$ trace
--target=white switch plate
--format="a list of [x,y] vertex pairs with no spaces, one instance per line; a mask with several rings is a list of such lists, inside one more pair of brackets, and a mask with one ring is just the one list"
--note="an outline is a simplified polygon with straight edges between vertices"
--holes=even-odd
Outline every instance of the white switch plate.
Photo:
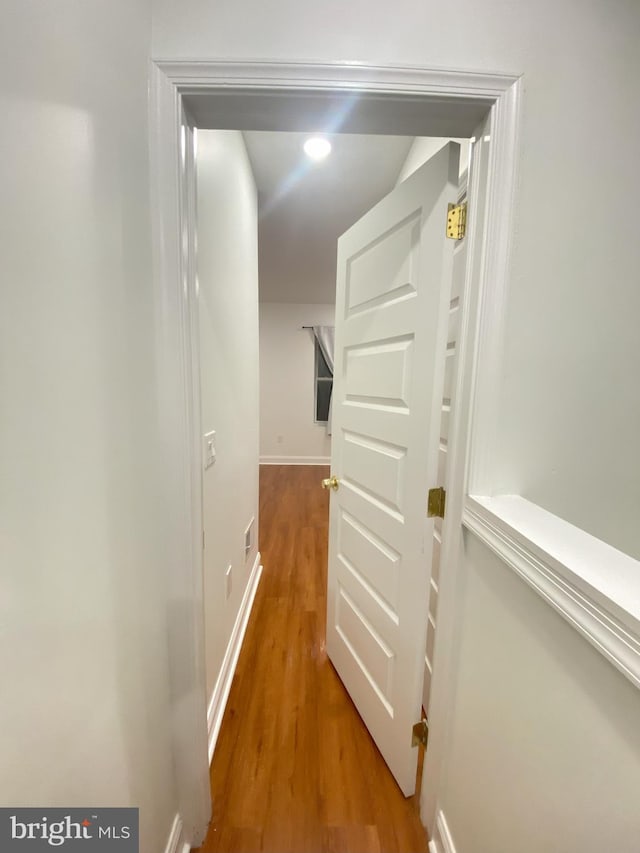
[[203,462],[205,470],[213,465],[216,460],[216,444],[215,442],[216,430],[205,433],[203,440]]

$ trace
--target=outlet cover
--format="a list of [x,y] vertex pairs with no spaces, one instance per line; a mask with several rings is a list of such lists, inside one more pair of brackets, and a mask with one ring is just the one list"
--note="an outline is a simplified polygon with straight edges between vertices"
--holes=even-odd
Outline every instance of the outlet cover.
[[203,464],[205,470],[212,466],[216,460],[216,442],[215,440],[216,434],[215,430],[205,434],[203,438]]

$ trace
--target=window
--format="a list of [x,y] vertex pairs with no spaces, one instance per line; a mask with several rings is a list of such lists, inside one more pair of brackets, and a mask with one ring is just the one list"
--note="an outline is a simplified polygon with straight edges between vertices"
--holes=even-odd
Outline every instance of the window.
[[315,340],[315,416],[314,420],[319,423],[328,423],[329,411],[333,380],[332,375],[321,349],[317,340]]

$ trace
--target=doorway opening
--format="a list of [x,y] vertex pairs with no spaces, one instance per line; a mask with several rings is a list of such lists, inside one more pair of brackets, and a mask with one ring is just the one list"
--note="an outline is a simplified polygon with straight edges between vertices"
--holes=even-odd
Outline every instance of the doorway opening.
[[[260,354],[260,464],[329,464],[331,444],[330,405],[333,369],[333,337],[320,345],[317,336],[319,329],[335,327],[336,251],[337,239],[372,207],[445,144],[447,139],[333,133],[323,136],[332,143],[332,151],[320,164],[309,161],[303,149],[308,133],[245,131],[243,135],[258,195]],[[460,142],[460,171],[466,185],[469,155],[469,140],[454,140]],[[219,131],[200,131],[198,141],[198,158],[204,157],[210,135]]]
[[[481,407],[470,391],[484,382],[491,359],[491,349],[500,339],[498,324],[493,326],[490,344],[475,332],[478,319],[497,307],[505,276],[507,238],[513,173],[518,92],[517,79],[506,77],[384,69],[251,66],[250,65],[156,66],[155,91],[157,122],[154,163],[158,195],[159,275],[162,285],[161,314],[162,332],[161,359],[166,407],[163,416],[171,444],[180,449],[175,462],[174,482],[182,485],[174,500],[181,505],[173,542],[183,570],[169,580],[192,607],[183,616],[183,630],[176,633],[171,664],[180,663],[180,684],[184,688],[186,673],[192,672],[189,688],[174,698],[176,706],[175,741],[181,809],[187,837],[197,843],[202,837],[209,811],[206,765],[206,733],[203,729],[206,690],[203,677],[203,634],[201,568],[201,434],[193,416],[199,405],[195,379],[196,312],[194,166],[190,143],[193,127],[284,129],[293,130],[316,125],[320,116],[339,115],[344,130],[385,134],[391,126],[409,135],[470,136],[483,118],[488,117],[488,155],[487,204],[476,218],[471,236],[467,280],[471,283],[465,335],[460,348],[468,362],[461,371],[463,414],[458,423],[457,462],[453,469],[450,499],[451,525],[457,531],[462,497],[472,476],[476,493],[482,470],[466,465],[468,428],[473,413],[475,448],[491,434],[489,418],[481,415],[492,410],[491,393],[484,393]],[[450,610],[449,626],[435,661],[440,706],[447,706],[447,656],[455,626],[455,582],[452,578],[449,590],[440,589],[440,610]],[[446,739],[446,726],[434,707],[432,744],[426,760],[433,766],[423,804],[423,817],[429,829],[436,808],[438,753]],[[455,550],[456,535],[442,543],[443,552]]]
[[[258,222],[261,326],[261,366],[262,462],[279,465],[277,480],[261,477],[263,489],[278,483],[270,498],[280,510],[298,478],[286,466],[323,462],[304,441],[332,441],[313,416],[313,337],[302,323],[335,322],[336,239],[359,219],[357,230],[366,229],[365,243],[357,249],[350,282],[349,310],[336,315],[339,347],[346,333],[351,338],[348,355],[337,354],[337,365],[342,364],[349,397],[364,381],[377,403],[356,393],[360,424],[342,448],[341,493],[332,497],[333,536],[343,540],[339,555],[332,547],[329,645],[331,658],[405,794],[411,795],[416,778],[416,755],[405,736],[419,716],[424,676],[431,673],[438,585],[432,580],[429,625],[405,591],[426,573],[430,581],[431,554],[421,555],[431,525],[409,501],[418,491],[426,501],[427,483],[426,450],[438,428],[442,455],[446,457],[447,426],[453,409],[450,390],[442,423],[431,425],[426,412],[433,358],[439,329],[429,319],[446,307],[447,355],[453,356],[464,272],[462,239],[455,244],[457,295],[449,297],[451,270],[438,272],[446,254],[450,262],[454,247],[443,240],[448,200],[457,201],[460,172],[467,173],[468,156],[458,157],[458,147],[441,140],[331,135],[331,163],[308,167],[303,151],[304,135],[210,131],[198,132],[198,178],[199,312],[202,433],[218,435],[218,462],[204,473],[204,525],[208,546],[204,548],[207,691],[212,696],[224,647],[216,648],[220,621],[234,609],[246,584],[241,561],[233,551],[234,525],[239,529],[253,508],[236,509],[242,490],[253,481],[255,458],[232,459],[231,444],[252,442],[253,432],[237,417],[251,418],[253,379],[241,370],[255,358],[250,304],[255,298],[255,254],[251,237]],[[301,598],[317,640],[306,652],[326,668],[323,604],[327,600],[326,569],[302,550],[292,525],[312,527],[303,506],[314,497],[303,487],[288,521],[277,523],[287,544],[275,549],[269,530],[261,537],[262,585],[273,592],[258,591],[256,619],[267,625],[269,607],[285,608],[289,629],[297,622],[277,576],[288,577],[291,597],[309,572],[310,590]],[[307,745],[309,758],[326,756],[320,736],[298,704],[289,714],[283,691],[297,695],[283,675],[281,691],[270,691],[270,712],[260,719],[250,712],[256,698],[242,694],[255,737],[266,744],[274,741],[274,718],[282,711]],[[287,435],[297,429],[295,456],[263,457],[266,429]],[[276,671],[281,650],[272,626],[273,666],[268,665],[251,630],[248,640],[256,666],[253,676],[258,693],[264,672]],[[279,765],[254,774],[259,783],[254,800],[267,804],[266,786],[278,788]],[[233,736],[224,725],[223,740],[246,737],[236,684],[232,697]],[[386,387],[396,374],[398,354],[414,363],[402,366],[401,407]],[[337,379],[336,422],[355,415],[345,400],[340,366]],[[397,479],[397,510],[375,517],[388,493],[389,474]],[[290,646],[288,658],[305,683],[315,684],[298,649]],[[230,600],[226,574],[223,599],[220,570],[231,563],[240,590]],[[406,423],[420,419],[424,439],[406,438]],[[322,826],[323,814],[313,816],[310,799],[306,816],[310,833]],[[306,776],[322,791],[323,774],[310,765]],[[248,743],[242,750],[244,773],[256,756]],[[386,650],[390,664],[381,684],[380,649]],[[383,443],[398,416],[403,428],[395,430],[393,447]],[[255,182],[259,205],[241,202]],[[213,790],[233,813],[226,785]],[[409,653],[397,646],[399,634],[416,647]],[[375,727],[378,697],[384,705],[382,726]],[[351,745],[335,740],[333,747],[346,755]],[[288,290],[298,302],[273,301]],[[224,482],[234,483],[233,497],[219,489]],[[322,715],[327,708],[317,700],[311,710]],[[324,572],[325,584],[321,591],[313,580]],[[268,519],[274,508],[260,495]],[[378,497],[363,503],[363,488]],[[212,780],[217,779],[220,762],[214,759]],[[396,531],[384,532],[390,520],[396,521]],[[355,344],[359,365],[350,366]],[[300,576],[287,561],[299,561]],[[252,774],[241,789],[252,790]],[[333,349],[324,363],[333,365]]]

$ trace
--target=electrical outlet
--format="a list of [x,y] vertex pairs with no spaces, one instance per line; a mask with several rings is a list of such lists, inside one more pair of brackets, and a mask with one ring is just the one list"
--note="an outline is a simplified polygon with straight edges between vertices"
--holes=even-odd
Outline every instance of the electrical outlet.
[[226,570],[225,575],[225,597],[227,601],[231,595],[232,587],[232,564],[229,564]]
[[216,432],[215,430],[205,434],[203,438],[203,464],[205,470],[212,466],[216,460],[216,444],[215,440]]

